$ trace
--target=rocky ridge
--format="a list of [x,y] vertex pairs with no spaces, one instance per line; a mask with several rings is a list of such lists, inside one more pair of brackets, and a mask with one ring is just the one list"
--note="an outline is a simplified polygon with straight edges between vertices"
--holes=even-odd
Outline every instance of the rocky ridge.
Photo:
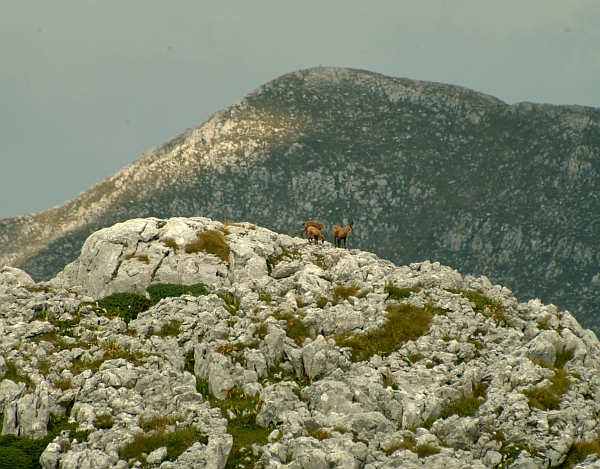
[[[330,244],[316,245],[247,223],[225,224],[205,218],[133,219],[96,232],[86,240],[79,258],[48,282],[36,283],[20,269],[5,267],[0,272],[0,406],[2,413],[2,434],[42,438],[63,427],[41,454],[40,463],[44,469],[158,467],[165,469],[245,467],[298,468],[507,467],[519,468],[600,467],[600,343],[593,332],[583,329],[570,313],[534,300],[520,304],[509,289],[428,261],[399,267],[366,251],[337,249]],[[192,286],[203,283],[207,294],[168,296],[143,307],[138,314],[102,307],[104,300],[124,292],[150,297],[151,286],[181,284]],[[210,232],[228,247],[228,252],[215,254],[189,247]],[[389,346],[384,337],[409,329],[420,314],[427,318],[424,329]]]
[[426,258],[450,265],[466,274],[484,275],[512,289],[522,301],[536,297],[570,311],[584,326],[600,331],[600,250],[597,242],[600,222],[589,214],[600,213],[600,109],[527,103],[509,105],[493,97],[456,86],[380,75],[362,70],[320,67],[287,74],[262,86],[198,126],[190,128],[65,204],[42,213],[0,220],[0,264],[22,268],[38,281],[52,278],[77,256],[90,233],[125,220],[142,217],[206,216],[214,219],[247,220],[281,233],[298,233],[299,223],[313,217],[327,224],[325,235],[331,237],[331,226],[356,219],[352,247],[370,251],[399,265]]

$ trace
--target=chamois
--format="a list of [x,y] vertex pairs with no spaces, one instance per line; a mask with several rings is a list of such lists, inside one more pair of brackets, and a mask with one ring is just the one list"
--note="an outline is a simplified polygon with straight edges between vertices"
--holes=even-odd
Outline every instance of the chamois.
[[307,229],[307,237],[310,245],[311,239],[315,240],[315,243],[318,244],[319,239],[321,240],[322,244],[324,243],[325,239],[320,230],[313,226],[308,226]]
[[341,248],[341,241],[344,240],[344,246],[346,249],[346,239],[348,234],[353,228],[354,221],[351,221],[345,228],[337,225],[333,227],[334,245]]
[[324,224],[309,220],[304,223],[304,228],[301,230],[300,235],[301,238],[304,238],[304,236],[307,232],[308,228],[312,226],[319,230],[323,229]]

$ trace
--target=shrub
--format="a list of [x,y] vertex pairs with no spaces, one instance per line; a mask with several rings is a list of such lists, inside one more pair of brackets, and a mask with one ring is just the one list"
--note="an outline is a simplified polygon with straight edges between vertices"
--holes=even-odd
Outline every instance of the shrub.
[[173,297],[178,297],[183,295],[200,296],[209,294],[209,290],[205,284],[199,283],[191,285],[171,284],[154,284],[149,286],[146,290],[150,295],[152,301],[157,302],[164,298]]
[[153,304],[153,302],[140,294],[127,292],[123,292],[110,295],[101,299],[97,303],[100,308],[105,309],[108,317],[120,317],[127,323],[134,319],[136,319],[139,313],[148,310]]
[[30,469],[34,467],[34,462],[32,457],[20,449],[10,446],[0,446],[0,469]]
[[220,258],[225,262],[229,261],[230,249],[226,242],[224,234],[220,231],[216,230],[211,230],[198,233],[197,240],[187,245],[185,249],[186,253],[191,253],[204,252],[215,255]]
[[362,334],[351,334],[345,333],[339,334],[334,338],[340,347],[350,347],[352,351],[351,359],[355,362],[366,360],[376,354],[385,356],[400,348],[404,342],[415,339],[427,333],[434,314],[438,314],[438,309],[429,304],[422,308],[407,304],[396,304],[387,306],[387,323],[380,329]]

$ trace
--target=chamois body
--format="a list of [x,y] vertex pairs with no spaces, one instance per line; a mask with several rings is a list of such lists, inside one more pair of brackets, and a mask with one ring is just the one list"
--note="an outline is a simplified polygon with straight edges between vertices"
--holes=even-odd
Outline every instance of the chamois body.
[[321,230],[324,226],[324,224],[309,220],[304,223],[304,228],[302,229],[300,233],[300,237],[302,238],[306,237],[304,235],[306,234],[309,227],[313,227],[317,229],[317,230]]
[[346,239],[349,232],[353,230],[353,226],[354,222],[352,220],[345,228],[337,225],[332,228],[334,240],[334,245],[341,248],[341,241],[344,240],[344,248],[346,248]]
[[320,238],[322,244],[324,243],[325,239],[320,230],[313,226],[309,226],[308,228],[307,226],[307,236],[309,243],[311,243],[311,239],[315,241],[317,245]]

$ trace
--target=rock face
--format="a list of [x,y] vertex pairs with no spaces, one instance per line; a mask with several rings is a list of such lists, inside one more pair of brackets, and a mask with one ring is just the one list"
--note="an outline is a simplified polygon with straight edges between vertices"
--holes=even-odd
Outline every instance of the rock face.
[[521,299],[539,298],[570,310],[586,327],[595,328],[600,322],[600,253],[597,241],[599,224],[589,214],[600,213],[599,190],[600,110],[575,106],[555,106],[524,103],[508,105],[490,96],[454,86],[384,76],[364,71],[334,68],[314,68],[285,75],[261,87],[200,125],[182,133],[60,207],[39,214],[0,220],[0,263],[25,269],[36,280],[48,280],[76,258],[87,236],[100,229],[136,217],[208,216],[217,219],[247,220],[283,233],[299,233],[301,222],[313,217],[326,224],[325,236],[331,237],[331,226],[355,219],[356,225],[348,240],[350,246],[367,250],[401,265],[426,257],[467,273],[484,275],[513,289]]
[[[583,329],[570,313],[534,300],[520,304],[509,289],[428,261],[399,267],[368,252],[315,245],[247,223],[226,225],[206,218],[134,219],[94,233],[84,244],[80,257],[49,282],[35,284],[26,273],[10,267],[0,271],[0,409],[3,415],[2,433],[42,438],[54,422],[71,422],[84,437],[65,431],[51,441],[39,459],[45,469],[89,467],[120,468],[142,465],[167,469],[246,467],[305,469],[324,468],[476,467],[548,468],[568,462],[582,468],[600,467],[597,454],[583,449],[600,445],[600,343],[593,332]],[[200,296],[184,295],[163,298],[126,323],[121,313],[102,309],[94,302],[114,293],[136,292],[145,296],[147,287],[164,283],[205,284],[210,293]],[[230,250],[228,257],[185,250],[202,232],[221,232]],[[428,317],[423,330],[408,336],[419,314]],[[171,441],[177,439],[185,443],[176,450]]]

